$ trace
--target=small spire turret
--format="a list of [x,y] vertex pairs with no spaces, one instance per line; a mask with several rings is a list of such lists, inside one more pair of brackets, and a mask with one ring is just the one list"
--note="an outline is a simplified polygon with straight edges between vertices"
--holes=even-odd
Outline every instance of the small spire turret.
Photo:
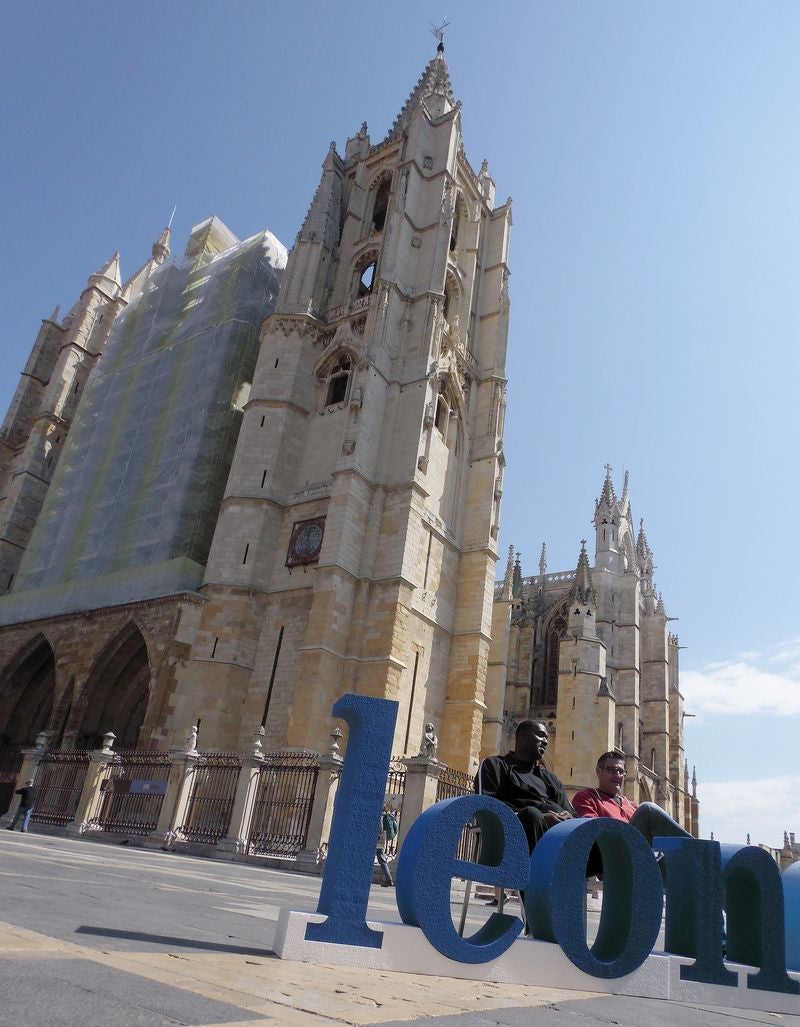
[[522,595],[522,582],[521,559],[521,553],[517,550],[513,573],[513,597],[519,597]]
[[593,586],[590,566],[586,549],[586,539],[581,541],[581,547],[576,570],[576,578],[570,594],[570,601],[576,601],[582,604],[595,604],[597,600],[596,592]]
[[514,565],[514,549],[513,545],[509,545],[507,562],[501,595],[501,598],[508,600],[512,599],[513,593]]
[[166,226],[163,230],[157,241],[153,244],[152,251],[152,258],[159,265],[164,263],[168,258],[170,254],[170,249],[169,245],[171,237],[170,227]]

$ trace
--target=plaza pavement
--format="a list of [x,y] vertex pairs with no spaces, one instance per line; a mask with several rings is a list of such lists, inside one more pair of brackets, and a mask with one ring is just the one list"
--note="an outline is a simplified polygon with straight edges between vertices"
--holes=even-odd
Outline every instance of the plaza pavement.
[[[271,949],[280,907],[315,910],[321,880],[283,871],[82,840],[0,831],[0,1026],[5,1027],[165,1027],[171,1025],[242,1027],[282,1024],[398,1024],[413,1021],[434,1027],[481,1027],[528,1024],[579,1027],[619,1024],[637,1027],[738,1027],[746,1022],[800,1026],[800,1017],[520,986],[296,963],[277,959]],[[398,919],[393,890],[373,887],[367,918],[388,921]],[[487,911],[473,902],[472,918],[476,927]]]

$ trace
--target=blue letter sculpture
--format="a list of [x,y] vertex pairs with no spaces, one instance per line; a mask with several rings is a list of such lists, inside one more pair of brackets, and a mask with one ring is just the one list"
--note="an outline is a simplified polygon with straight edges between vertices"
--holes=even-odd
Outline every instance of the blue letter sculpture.
[[[531,856],[531,879],[525,894],[525,907],[534,938],[558,943],[572,963],[587,974],[604,979],[619,978],[635,971],[650,954],[660,929],[663,893],[659,871],[653,853],[640,833],[625,823],[605,818],[571,820],[555,825],[539,840]],[[593,844],[598,845],[603,861],[604,899],[597,938],[589,950],[586,940],[586,867]]]
[[[450,904],[451,877],[460,876],[483,883],[512,888],[524,888],[528,875],[528,851],[524,831],[517,818],[506,805],[492,798],[480,796],[464,796],[440,802],[424,811],[413,824],[405,839],[398,866],[396,895],[399,912],[404,923],[420,927],[431,945],[448,958],[466,963],[487,962],[502,955],[519,935],[523,924],[517,917],[495,914],[470,938],[460,938],[453,925]],[[478,863],[459,860],[454,855],[465,826],[474,815],[481,829],[481,849]]]
[[307,940],[381,948],[383,934],[366,927],[366,914],[377,840],[398,706],[396,701],[346,694],[333,705],[332,714],[346,721],[349,730],[346,754],[336,797],[324,875],[317,910],[328,917],[323,923],[306,925]]
[[665,947],[668,952],[696,959],[694,965],[680,967],[681,979],[733,987],[737,985],[738,975],[723,966],[723,887],[720,857],[720,843],[713,841],[676,837],[656,837],[652,846],[663,851],[666,868],[666,896]]

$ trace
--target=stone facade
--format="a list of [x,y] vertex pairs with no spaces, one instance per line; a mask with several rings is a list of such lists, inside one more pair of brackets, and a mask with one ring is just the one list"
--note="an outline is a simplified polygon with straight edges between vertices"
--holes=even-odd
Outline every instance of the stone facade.
[[670,630],[664,603],[653,582],[653,555],[642,526],[635,534],[626,474],[622,498],[616,496],[609,467],[594,513],[595,561],[592,567],[583,541],[575,572],[547,573],[546,548],[542,548],[538,574],[526,578],[511,549],[504,580],[498,584],[495,595],[484,754],[512,749],[515,724],[527,716],[549,724],[552,738],[547,760],[570,793],[597,783],[594,770],[598,755],[615,748],[626,754],[628,767],[627,796],[634,801],[655,801],[697,834],[698,812],[695,774],[690,778],[684,750],[683,699],[679,686],[679,640]]
[[[0,592],[0,735],[7,746],[29,745],[43,728],[55,743],[96,745],[100,733],[111,729],[129,745],[172,747],[199,721],[203,748],[242,748],[263,721],[266,747],[327,748],[332,704],[345,690],[399,700],[395,752],[417,753],[426,721],[437,723],[440,759],[465,770],[474,764],[482,744],[502,485],[510,202],[498,205],[486,163],[474,171],[462,146],[460,113],[441,48],[429,63],[386,137],[374,145],[364,124],[340,154],[331,145],[316,194],[290,254],[276,300],[265,286],[258,291],[260,332],[255,366],[238,368],[240,388],[230,390],[231,375],[196,368],[197,393],[210,378],[216,391],[207,418],[230,443],[221,494],[199,506],[190,480],[174,522],[189,528],[213,512],[208,539],[181,551],[174,531],[159,534],[157,484],[185,482],[186,462],[163,462],[165,451],[192,435],[160,408],[139,422],[163,427],[160,436],[127,430],[125,403],[144,402],[133,312],[178,296],[176,333],[215,293],[214,270],[242,245],[215,218],[194,229],[183,261],[190,278],[177,281],[166,231],[143,269],[123,286],[117,256],[94,277],[66,322],[46,321],[4,426],[0,449]],[[71,418],[95,409],[105,386],[120,429],[64,442]],[[135,497],[124,496],[96,516],[96,480],[115,484],[111,470],[139,466]],[[131,357],[133,361],[123,397],[107,380],[118,353]],[[54,457],[53,420],[66,456],[52,486],[40,463]],[[119,544],[132,557],[115,564],[116,542],[104,556],[103,540],[124,522]],[[191,460],[197,474],[220,472],[205,446]],[[89,485],[70,489],[85,474]]]

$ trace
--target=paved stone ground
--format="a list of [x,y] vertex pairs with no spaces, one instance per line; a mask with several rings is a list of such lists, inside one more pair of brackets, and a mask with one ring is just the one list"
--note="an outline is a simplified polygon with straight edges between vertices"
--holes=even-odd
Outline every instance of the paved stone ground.
[[[280,871],[83,841],[0,831],[0,1026],[5,1027],[165,1027],[169,1025],[252,1027],[269,1024],[405,1024],[412,1020],[437,1027],[533,1024],[578,1027],[618,1024],[634,1027],[731,1027],[750,1022],[800,1026],[800,1017],[684,1006],[657,1001],[296,963],[276,959],[271,949],[280,907],[315,910],[320,880]],[[393,891],[376,887],[372,893],[368,916],[377,920],[398,920]],[[474,905],[475,924],[485,913]]]

